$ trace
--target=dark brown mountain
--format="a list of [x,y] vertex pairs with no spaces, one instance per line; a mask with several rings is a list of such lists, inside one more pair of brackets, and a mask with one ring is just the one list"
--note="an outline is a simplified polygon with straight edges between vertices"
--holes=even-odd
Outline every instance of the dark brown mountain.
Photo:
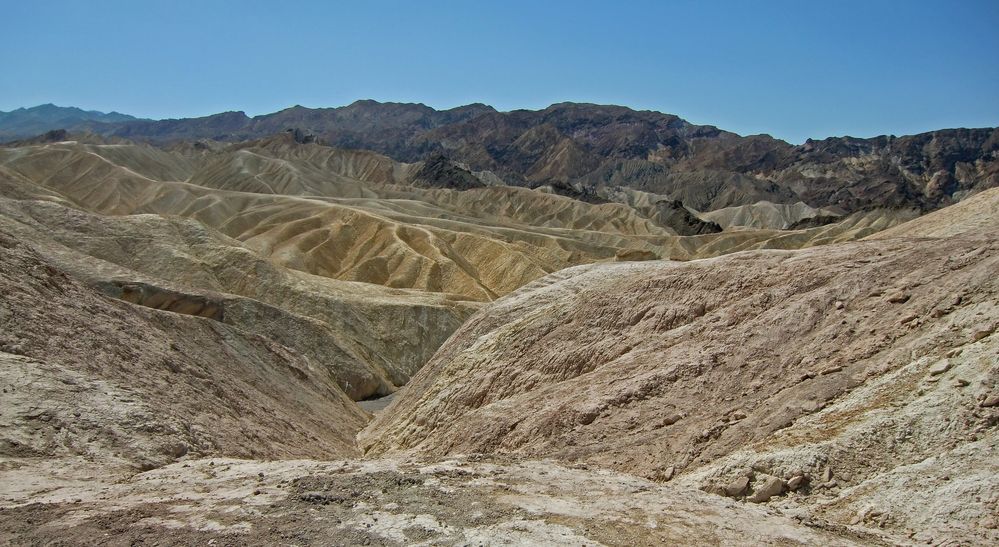
[[[600,187],[621,186],[666,196],[701,211],[765,201],[780,203],[800,202],[849,212],[877,207],[935,209],[950,204],[973,192],[999,185],[999,132],[996,128],[943,130],[903,137],[885,136],[871,138],[835,137],[796,146],[767,135],[740,136],[711,126],[694,125],[674,115],[605,105],[560,103],[539,111],[519,110],[503,113],[481,103],[440,111],[421,104],[383,103],[367,100],[342,107],[313,109],[299,106],[251,118],[237,111],[199,118],[111,123],[87,120],[69,128],[118,137],[164,143],[205,139],[234,142],[264,137],[292,129],[314,136],[337,148],[374,150],[406,163],[446,157],[429,165],[443,168],[455,162],[472,171],[493,171],[509,185],[573,189],[582,196],[596,196]],[[446,175],[439,168],[433,178]]]

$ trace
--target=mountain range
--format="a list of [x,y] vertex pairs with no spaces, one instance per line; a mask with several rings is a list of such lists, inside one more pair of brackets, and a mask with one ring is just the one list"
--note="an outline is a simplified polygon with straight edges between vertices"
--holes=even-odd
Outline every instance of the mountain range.
[[28,137],[44,133],[54,129],[79,127],[89,123],[104,123],[111,124],[136,121],[136,117],[116,112],[105,113],[97,111],[87,111],[74,107],[60,107],[50,103],[28,108],[19,108],[9,112],[0,112],[0,140],[7,140]]
[[475,104],[439,111],[421,104],[387,103],[365,100],[336,108],[310,108],[296,106],[270,114],[248,117],[242,112],[227,112],[195,119],[141,120],[115,113],[103,114],[47,105],[0,115],[0,137],[24,139],[56,128],[164,145],[184,141],[243,142],[293,129],[332,147],[375,151],[402,162],[417,162],[440,155],[470,171],[491,171],[509,185],[551,188],[553,192],[584,199],[599,199],[599,187],[616,185],[653,193],[676,195],[685,205],[701,211],[762,201],[781,203],[801,201],[813,207],[849,213],[877,207],[911,208],[928,211],[950,204],[973,192],[999,185],[999,128],[946,129],[909,136],[883,136],[871,138],[835,137],[793,145],[766,135],[740,136],[713,126],[696,125],[670,114],[594,104],[560,103],[539,111],[519,110],[502,113],[487,105]]

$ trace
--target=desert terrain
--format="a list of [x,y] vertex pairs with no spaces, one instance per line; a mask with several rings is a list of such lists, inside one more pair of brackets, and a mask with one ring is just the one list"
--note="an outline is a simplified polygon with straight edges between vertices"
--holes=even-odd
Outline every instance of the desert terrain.
[[954,129],[904,137],[834,138],[795,146],[766,136],[745,137],[666,114],[568,102],[537,111],[500,112],[480,104],[440,112],[420,105],[362,101],[336,109],[293,108],[253,119],[237,112],[183,120],[140,120],[118,114],[58,112],[62,125],[40,123],[51,109],[0,123],[0,314],[0,542],[15,545],[477,545],[659,545],[663,544],[982,545],[999,543],[999,276],[999,129]]

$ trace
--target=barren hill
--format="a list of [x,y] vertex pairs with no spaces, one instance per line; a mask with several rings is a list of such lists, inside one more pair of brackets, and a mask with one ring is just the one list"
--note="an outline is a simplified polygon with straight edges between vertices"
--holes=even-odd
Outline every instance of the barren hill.
[[[368,455],[414,450],[428,459],[475,452],[582,462],[759,502],[792,491],[776,503],[846,524],[879,525],[924,539],[940,533],[971,543],[995,541],[994,524],[997,440],[995,430],[999,383],[997,284],[999,216],[994,214],[999,192],[993,189],[935,214],[947,224],[966,228],[946,238],[930,238],[941,220],[929,217],[898,226],[890,238],[797,251],[744,252],[709,260],[581,266],[552,274],[492,304],[468,321],[359,437]],[[927,507],[924,499],[951,500]],[[920,494],[908,491],[918,479]]]

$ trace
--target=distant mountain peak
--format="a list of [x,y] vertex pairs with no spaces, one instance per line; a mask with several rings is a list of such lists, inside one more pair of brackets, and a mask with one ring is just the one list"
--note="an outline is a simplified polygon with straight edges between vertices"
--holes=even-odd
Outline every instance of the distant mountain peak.
[[98,111],[87,111],[77,107],[65,107],[56,105],[52,103],[45,103],[31,107],[24,107],[5,113],[0,111],[0,137],[2,141],[27,138],[41,135],[48,132],[62,129],[89,130],[93,124],[110,124],[137,121],[136,117],[116,112],[105,113]]

